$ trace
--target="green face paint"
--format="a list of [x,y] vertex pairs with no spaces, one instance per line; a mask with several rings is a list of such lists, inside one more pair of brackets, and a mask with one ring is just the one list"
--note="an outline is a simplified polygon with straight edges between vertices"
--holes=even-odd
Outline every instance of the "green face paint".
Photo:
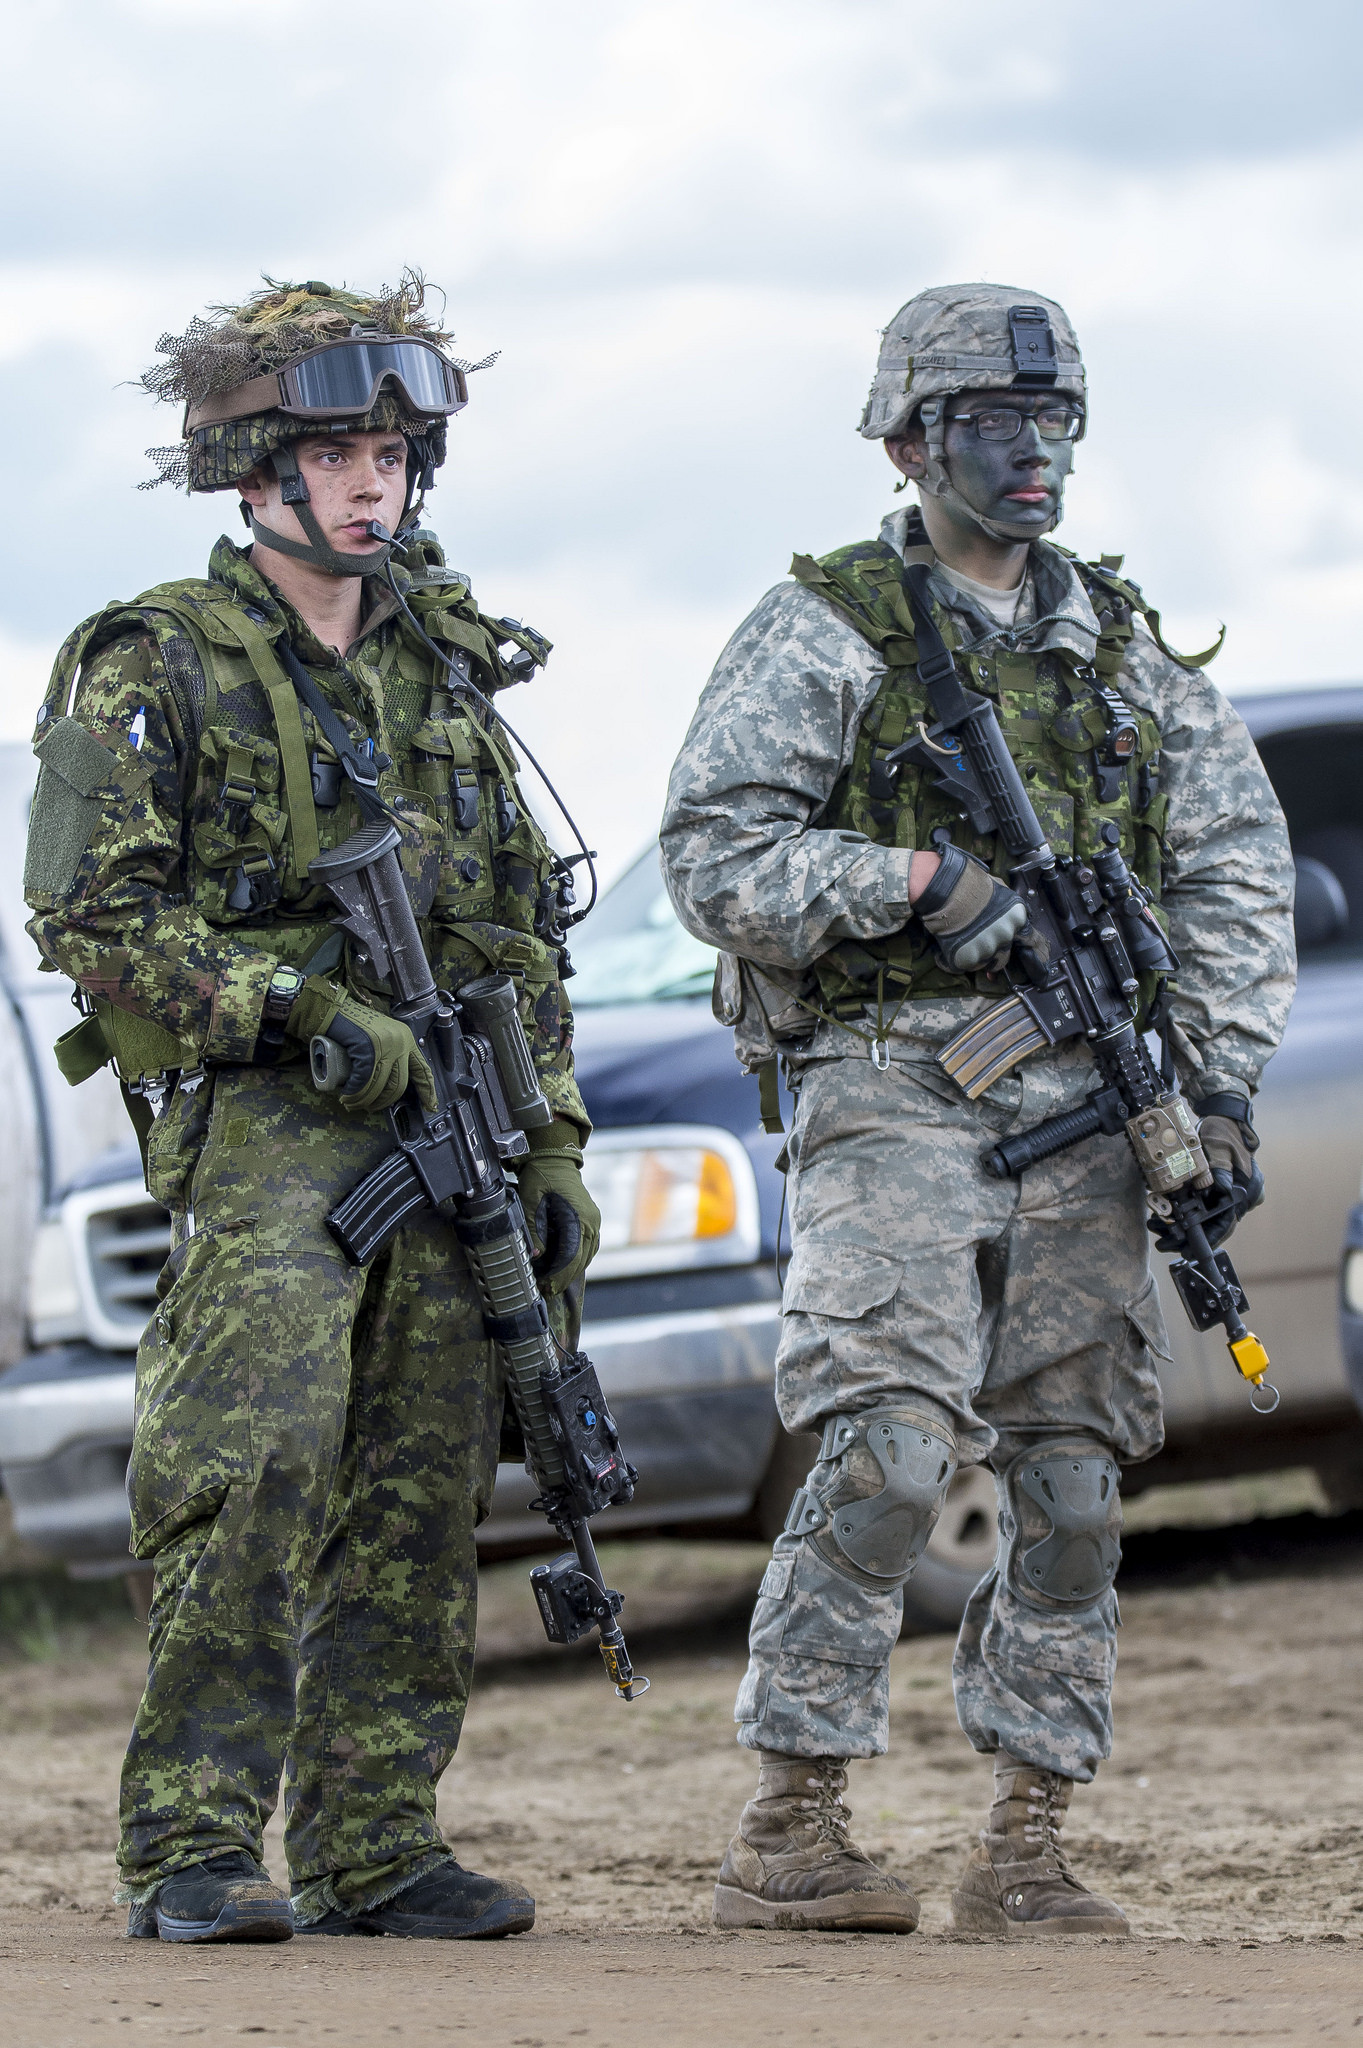
[[[1073,403],[1058,395],[1004,391],[966,393],[948,401],[944,447],[947,469],[956,491],[976,513],[1016,533],[1020,541],[1047,531],[1060,515],[1064,484],[1071,470],[1074,442],[1067,439],[1042,439],[1034,414],[1071,410]],[[1002,409],[1022,411],[1025,416],[1019,433],[1011,440],[984,439],[975,423],[976,416]]]

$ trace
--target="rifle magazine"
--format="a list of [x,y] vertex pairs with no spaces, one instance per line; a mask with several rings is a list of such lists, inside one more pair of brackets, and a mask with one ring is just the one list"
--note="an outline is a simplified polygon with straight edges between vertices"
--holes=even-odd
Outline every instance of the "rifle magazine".
[[396,1150],[350,1191],[325,1219],[326,1228],[353,1265],[365,1265],[389,1242],[409,1216],[428,1206],[427,1190],[406,1155]]
[[997,1004],[957,1034],[937,1055],[937,1061],[971,1100],[975,1099],[1024,1058],[1051,1042],[1019,997],[1015,996]]

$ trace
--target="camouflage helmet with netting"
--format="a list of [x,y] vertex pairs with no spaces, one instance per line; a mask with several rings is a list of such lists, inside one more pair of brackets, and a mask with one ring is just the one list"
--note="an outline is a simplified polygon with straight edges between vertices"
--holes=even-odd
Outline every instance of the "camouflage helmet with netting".
[[[866,438],[893,438],[904,433],[923,400],[971,389],[1000,389],[1031,381],[1083,401],[1086,394],[1085,374],[1076,334],[1062,307],[1032,291],[987,283],[969,283],[928,288],[907,302],[885,328],[874,379],[859,428]],[[1017,319],[1034,309],[1043,317]]]
[[[427,287],[419,272],[407,270],[396,287],[369,294],[312,280],[300,285],[265,278],[264,288],[237,305],[210,306],[208,319],[195,317],[182,335],[163,334],[156,347],[163,360],[143,374],[140,384],[157,399],[184,404],[182,439],[175,445],[146,451],[160,473],[140,487],[147,490],[169,482],[196,493],[229,489],[272,453],[303,437],[331,431],[327,421],[297,418],[273,408],[228,420],[191,425],[194,413],[254,379],[281,370],[318,347],[348,339],[356,329],[417,337],[442,349],[452,338],[426,310]],[[399,431],[422,446],[423,468],[434,469],[446,459],[447,421],[410,412],[397,388],[385,384],[369,413],[349,420],[352,431]],[[452,356],[447,358],[465,373],[488,366],[494,357],[473,365]]]

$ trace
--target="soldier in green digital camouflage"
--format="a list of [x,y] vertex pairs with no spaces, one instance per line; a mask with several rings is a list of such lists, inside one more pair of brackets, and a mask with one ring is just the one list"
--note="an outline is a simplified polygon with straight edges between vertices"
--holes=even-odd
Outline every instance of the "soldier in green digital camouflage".
[[1262,1197],[1250,1102],[1284,1025],[1293,988],[1292,869],[1283,816],[1241,721],[1197,667],[1165,648],[1157,616],[1111,556],[1086,565],[1049,541],[1088,404],[1078,341],[1057,304],[1007,287],[971,283],[920,292],[889,324],[861,428],[917,486],[922,505],[887,518],[878,539],[807,558],[757,605],[718,660],[673,773],[662,833],[664,873],[683,924],[722,950],[715,1004],[774,1104],[778,1052],[798,1101],[788,1149],[792,1247],[776,1376],[785,1427],[821,1433],[820,1457],[796,1498],[759,1592],[735,1715],[761,1775],[720,1871],[714,1915],[721,1926],[913,1929],[918,1902],[852,1843],[843,1799],[847,1761],[886,1750],[889,1662],[903,1597],[958,1463],[988,1462],[999,1486],[999,1561],[970,1599],[954,1661],[958,1717],[974,1748],[995,1758],[995,1803],[952,1899],[957,1927],[1007,1938],[1126,1931],[1121,1908],[1082,1886],[1058,1841],[1071,1794],[1111,1752],[1120,1464],[1150,1457],[1163,1441],[1158,1367],[1168,1345],[1149,1263],[1144,1182],[1123,1136],[1097,1137],[1002,1181],[982,1171],[990,1145],[1084,1102],[1099,1076],[1082,1037],[1035,1053],[970,1101],[935,1055],[1006,992],[999,971],[1027,919],[996,838],[973,833],[946,771],[921,765],[931,711],[904,592],[907,565],[927,570],[933,618],[969,688],[987,694],[1052,848],[1091,859],[1114,827],[1123,856],[1156,895],[1181,964],[1168,1015],[1168,1044],[1232,1219]]
[[[25,877],[34,936],[47,959],[77,982],[87,1014],[59,1049],[71,1080],[113,1057],[145,1136],[149,1189],[173,1214],[173,1247],[138,1361],[136,1431],[129,1480],[134,1552],[155,1565],[148,1678],[123,1771],[119,1860],[131,1935],[182,1941],[284,1938],[296,1931],[478,1937],[528,1929],[535,1909],[522,1886],[461,1869],[435,1824],[435,1788],[457,1745],[470,1682],[476,1601],[475,1528],[491,1504],[504,1392],[452,1225],[428,1211],[365,1269],[349,1265],[323,1225],[327,1212],[394,1144],[386,1111],[410,1087],[430,1098],[430,1071],[353,940],[342,941],[308,863],[358,829],[372,795],[401,823],[403,868],[438,983],[451,990],[494,969],[512,975],[553,1124],[535,1133],[518,1180],[557,1334],[570,1340],[599,1221],[579,1172],[588,1123],[573,1076],[570,1011],[562,988],[564,873],[525,805],[508,740],[476,700],[532,674],[549,650],[539,635],[483,613],[418,519],[468,377],[409,273],[394,292],[274,285],[162,342],[147,388],[186,407],[182,442],[153,452],[166,481],[238,494],[250,537],[217,542],[206,577],[167,582],[80,625],[61,651],[34,736],[41,766]],[[314,1092],[305,1049],[323,1031],[351,1055],[346,1094]],[[270,1884],[259,1859],[282,1777],[292,1901]]]

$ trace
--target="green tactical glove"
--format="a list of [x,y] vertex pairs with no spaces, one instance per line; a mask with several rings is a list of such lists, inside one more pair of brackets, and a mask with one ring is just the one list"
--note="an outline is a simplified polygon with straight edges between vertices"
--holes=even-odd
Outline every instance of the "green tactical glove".
[[951,972],[962,973],[1001,966],[1027,919],[1026,906],[1014,891],[990,874],[981,862],[949,843],[941,848],[940,865],[912,908],[935,940],[938,957]]
[[560,1294],[581,1279],[596,1251],[600,1239],[601,1217],[581,1178],[582,1146],[576,1125],[557,1118],[551,1125],[525,1133],[531,1148],[530,1158],[515,1164],[521,1199],[534,1250],[533,1270],[546,1295]]
[[314,1036],[324,1035],[338,1043],[350,1058],[350,1072],[338,1096],[343,1108],[358,1112],[387,1109],[398,1102],[412,1084],[427,1111],[437,1107],[432,1073],[406,1024],[362,1003],[323,978],[315,976],[307,979],[291,1007],[285,1028],[288,1035],[307,1046]]

